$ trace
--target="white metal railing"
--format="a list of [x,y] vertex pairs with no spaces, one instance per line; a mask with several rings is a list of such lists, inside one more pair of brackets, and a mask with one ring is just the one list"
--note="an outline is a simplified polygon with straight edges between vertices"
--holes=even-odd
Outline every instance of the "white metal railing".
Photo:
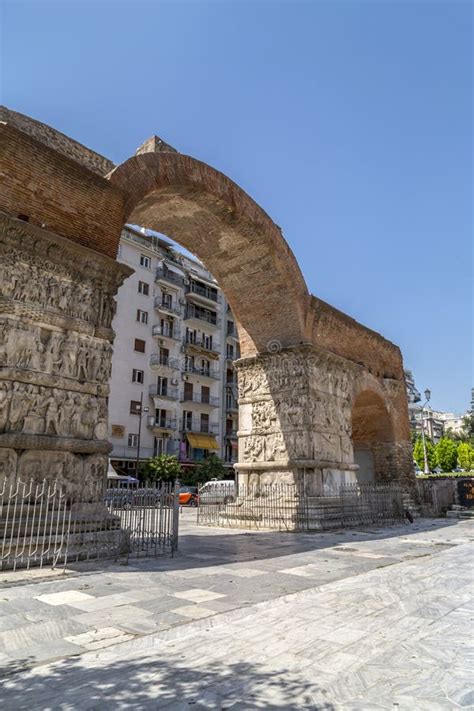
[[177,547],[178,525],[178,496],[172,484],[151,484],[123,487],[121,483],[97,481],[96,492],[87,500],[70,494],[69,487],[56,481],[18,481],[11,483],[5,478],[0,483],[0,570],[50,565],[55,566],[92,558],[112,558],[159,554],[167,552],[173,554]]

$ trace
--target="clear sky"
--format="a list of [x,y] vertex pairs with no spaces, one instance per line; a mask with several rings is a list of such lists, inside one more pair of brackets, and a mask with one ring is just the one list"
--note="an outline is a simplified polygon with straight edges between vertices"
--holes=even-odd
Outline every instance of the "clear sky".
[[301,266],[310,291],[399,344],[420,389],[431,386],[433,407],[463,411],[469,404],[472,375],[472,3],[467,0],[313,0],[194,1],[86,0],[2,0],[1,100],[5,105],[48,123],[119,163],[131,155],[147,136],[156,133],[179,150],[217,167],[243,187],[280,225]]

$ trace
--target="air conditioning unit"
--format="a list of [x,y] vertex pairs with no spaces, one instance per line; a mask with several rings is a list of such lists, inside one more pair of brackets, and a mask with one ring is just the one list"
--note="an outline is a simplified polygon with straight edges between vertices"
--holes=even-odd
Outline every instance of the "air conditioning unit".
[[171,383],[173,386],[177,386],[179,384],[179,380],[177,378],[173,378],[171,379]]
[[189,286],[190,284],[190,280],[185,278],[184,281],[184,285]]
[[161,346],[163,346],[165,343],[164,339],[160,338],[158,340],[158,344]]
[[183,374],[183,376],[182,376],[184,381],[188,381],[189,379],[189,375],[185,374]]
[[185,305],[186,303],[186,299],[182,297],[180,297],[179,300],[179,304],[181,305]]

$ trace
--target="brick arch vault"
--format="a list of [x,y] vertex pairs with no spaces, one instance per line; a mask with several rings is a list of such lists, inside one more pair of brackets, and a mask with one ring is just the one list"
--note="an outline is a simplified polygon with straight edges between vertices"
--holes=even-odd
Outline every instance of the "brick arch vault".
[[250,483],[296,482],[315,495],[335,493],[341,483],[364,479],[364,468],[358,462],[351,436],[353,394],[363,379],[369,380],[398,414],[403,424],[391,444],[390,469],[380,474],[379,479],[399,479],[411,484],[412,473],[406,398],[401,355],[397,347],[309,293],[298,265],[279,228],[251,198],[226,176],[201,162],[178,153],[158,139],[151,139],[136,154],[109,173],[107,180],[124,195],[124,221],[167,234],[200,258],[222,287],[238,321],[242,357],[237,364],[239,387],[239,480]]
[[128,221],[168,234],[200,258],[220,282],[239,323],[242,358],[236,363],[239,387],[239,477],[245,482],[299,482],[315,495],[335,492],[341,482],[354,482],[359,474],[352,438],[354,399],[365,390],[378,393],[393,425],[390,438],[385,438],[383,457],[378,457],[379,478],[403,481],[409,488],[413,481],[407,402],[401,353],[395,345],[309,293],[295,259],[279,229],[263,210],[231,180],[203,163],[180,154],[155,137],[145,143],[134,156],[118,166],[51,127],[0,106],[0,324],[3,342],[0,354],[0,472],[21,479],[50,477],[64,480],[70,492],[92,499],[99,497],[111,446],[108,440],[107,400],[114,333],[111,327],[116,290],[132,271],[115,259],[123,225]]
[[173,152],[160,151],[143,153],[132,157],[113,170],[108,177],[113,186],[120,188],[125,197],[125,221],[155,230],[168,235],[201,259],[223,289],[237,319],[243,357],[278,348],[301,344],[307,341],[307,321],[310,299],[301,271],[280,230],[263,210],[242,190],[226,176],[198,160]]

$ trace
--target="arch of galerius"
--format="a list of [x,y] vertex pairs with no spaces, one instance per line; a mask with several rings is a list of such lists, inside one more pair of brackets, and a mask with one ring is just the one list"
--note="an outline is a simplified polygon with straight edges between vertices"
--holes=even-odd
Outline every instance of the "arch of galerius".
[[361,448],[360,414],[372,394],[389,418],[390,431],[371,432],[370,448],[377,461],[376,478],[412,485],[413,477],[406,394],[401,354],[397,347],[309,293],[292,252],[270,217],[231,180],[202,162],[180,154],[155,136],[143,144],[135,155],[118,166],[44,124],[5,109],[0,114],[1,305],[0,398],[0,469],[10,478],[61,477],[71,491],[94,499],[105,476],[107,456],[107,398],[113,338],[114,293],[131,271],[115,261],[122,225],[128,222],[165,233],[199,257],[218,280],[237,318],[242,356],[237,364],[239,387],[239,479],[251,482],[299,482],[312,494],[331,493],[340,483],[356,481],[359,468],[353,452]]

